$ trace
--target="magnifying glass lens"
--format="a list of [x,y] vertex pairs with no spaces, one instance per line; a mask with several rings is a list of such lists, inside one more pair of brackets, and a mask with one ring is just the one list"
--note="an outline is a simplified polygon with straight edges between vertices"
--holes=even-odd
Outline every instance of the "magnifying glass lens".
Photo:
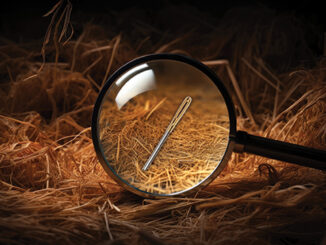
[[165,59],[158,59],[145,62],[128,69],[113,81],[102,100],[97,123],[100,148],[106,164],[119,181],[140,192],[157,195],[170,195],[179,194],[194,188],[210,177],[213,172],[218,168],[228,145],[229,133],[229,115],[224,99],[217,87],[208,76],[196,67],[181,61]]

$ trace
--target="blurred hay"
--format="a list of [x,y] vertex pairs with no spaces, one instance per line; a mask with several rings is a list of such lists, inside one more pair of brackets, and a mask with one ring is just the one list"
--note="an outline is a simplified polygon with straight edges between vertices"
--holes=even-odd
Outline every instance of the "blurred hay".
[[[188,36],[177,40],[176,32],[170,39],[155,39],[161,32],[147,24],[146,19],[135,24],[133,32],[129,32],[122,21],[119,31],[106,34],[109,30],[98,25],[86,25],[80,35],[59,47],[60,62],[55,62],[57,49],[52,45],[48,45],[46,54],[49,59],[43,67],[33,44],[17,44],[1,38],[0,54],[2,58],[0,65],[1,84],[0,93],[0,244],[7,244],[82,244],[97,243],[106,244],[320,244],[326,231],[325,174],[319,171],[250,155],[239,155],[233,154],[228,166],[216,180],[204,190],[187,198],[172,198],[160,200],[144,200],[125,191],[109,178],[97,161],[90,136],[90,119],[93,103],[103,80],[123,63],[139,55],[153,52],[163,46],[164,52],[180,52],[192,54],[196,58],[208,61],[226,54],[237,77],[245,99],[249,104],[258,125],[254,125],[243,113],[241,106],[237,105],[238,127],[255,134],[326,150],[326,60],[314,58],[313,66],[293,69],[301,58],[312,58],[309,49],[304,42],[301,27],[290,18],[274,15],[269,11],[256,11],[255,15],[265,21],[245,22],[248,10],[240,10],[230,13],[215,26],[206,33],[204,29],[190,31]],[[228,87],[233,88],[223,67],[211,65]],[[301,45],[292,46],[294,38]],[[164,17],[164,21],[167,26],[169,19]],[[210,21],[202,17],[202,22]],[[159,98],[151,106],[160,102]],[[272,24],[267,19],[275,20]],[[127,30],[119,35],[121,30]]]

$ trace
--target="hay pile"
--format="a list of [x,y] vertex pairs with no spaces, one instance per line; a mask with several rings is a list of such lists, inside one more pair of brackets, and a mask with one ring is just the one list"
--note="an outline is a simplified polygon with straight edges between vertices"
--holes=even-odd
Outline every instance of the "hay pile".
[[[320,244],[326,231],[325,176],[323,172],[250,155],[233,154],[228,166],[216,180],[204,190],[188,198],[172,198],[160,200],[145,200],[125,191],[107,176],[96,158],[90,134],[90,119],[93,105],[100,87],[110,74],[122,64],[142,54],[156,52],[187,53],[204,61],[213,60],[221,56],[228,58],[237,78],[248,108],[252,113],[252,118],[245,114],[243,106],[238,102],[238,128],[256,134],[326,150],[326,60],[314,58],[305,41],[301,25],[291,17],[277,15],[270,11],[251,11],[245,10],[232,10],[217,23],[201,18],[203,14],[195,11],[184,20],[185,26],[178,33],[174,28],[162,38],[162,33],[154,26],[149,26],[145,16],[136,22],[131,31],[123,17],[134,15],[144,16],[141,10],[123,13],[116,23],[118,31],[98,25],[85,25],[80,34],[76,35],[63,46],[60,40],[60,25],[53,25],[54,42],[47,43],[45,51],[46,63],[41,62],[39,50],[40,44],[30,43],[18,44],[1,37],[0,91],[0,243],[5,244],[87,244],[91,243],[110,244]],[[173,14],[174,9],[165,9],[157,15],[156,24],[163,28],[174,18],[185,18]],[[211,65],[229,88],[233,88],[224,66]],[[303,57],[312,61],[308,66],[298,66]],[[200,23],[202,28],[188,28],[189,23]],[[165,19],[170,10],[173,18]]]
[[[133,98],[119,110],[115,101],[116,94],[109,90],[104,100],[99,118],[100,141],[106,158],[117,174],[132,185],[144,191],[153,193],[168,194],[184,191],[197,185],[209,176],[218,165],[224,153],[228,143],[229,121],[227,109],[222,96],[214,84],[207,79],[202,79],[199,84],[196,78],[189,80],[192,76],[188,70],[190,78],[184,80],[175,77],[169,81],[165,79],[157,83],[157,89],[143,93]],[[163,146],[154,161],[146,171],[141,170],[164,133],[181,103],[188,96],[192,97],[192,101],[188,109]],[[160,73],[155,76],[160,77]]]

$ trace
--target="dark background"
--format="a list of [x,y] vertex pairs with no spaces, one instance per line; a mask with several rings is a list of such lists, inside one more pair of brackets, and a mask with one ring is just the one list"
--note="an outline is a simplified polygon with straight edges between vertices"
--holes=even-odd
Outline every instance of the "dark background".
[[[305,23],[313,24],[322,34],[326,29],[324,18],[325,12],[323,7],[321,1],[310,1],[306,0],[302,1],[269,1],[265,0],[261,1],[256,0],[246,1],[235,0],[231,1],[207,1],[203,0],[199,1],[192,0],[188,1],[174,1],[170,0],[152,1],[145,0],[129,1],[108,1],[70,0],[73,6],[72,17],[85,18],[81,21],[91,20],[95,22],[99,21],[104,15],[113,13],[117,14],[131,8],[136,8],[141,9],[149,15],[153,15],[165,8],[173,6],[181,12],[187,12],[187,6],[192,7],[214,19],[218,19],[222,17],[225,12],[232,8],[241,7],[255,8],[260,7],[268,8],[279,13],[288,13],[294,15]],[[35,39],[42,38],[51,19],[42,17],[46,13],[59,1],[48,1],[3,1],[0,10],[0,34],[10,39],[14,40]]]

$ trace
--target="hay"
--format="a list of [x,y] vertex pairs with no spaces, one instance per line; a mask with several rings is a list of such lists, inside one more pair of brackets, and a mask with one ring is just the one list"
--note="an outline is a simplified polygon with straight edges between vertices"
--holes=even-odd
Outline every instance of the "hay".
[[[119,176],[141,190],[153,193],[170,194],[190,189],[198,184],[208,177],[218,165],[225,151],[228,141],[229,125],[228,112],[221,95],[214,85],[204,80],[199,85],[188,80],[181,81],[166,83],[157,86],[161,88],[137,96],[119,110],[116,104],[114,95],[109,93],[103,103],[99,119],[100,141],[107,160]],[[142,168],[165,131],[179,105],[186,96],[190,96],[193,100],[189,108],[164,145],[148,170],[143,172]]]
[[[51,244],[55,243],[82,244],[98,242],[104,244],[319,244],[323,238],[325,230],[325,176],[323,172],[246,154],[242,155],[233,154],[229,164],[217,179],[204,190],[187,198],[172,198],[160,200],[145,200],[125,191],[107,176],[96,158],[90,135],[90,118],[93,104],[102,81],[123,63],[141,54],[153,52],[166,44],[163,51],[189,53],[198,58],[208,61],[226,53],[239,82],[240,88],[257,124],[245,116],[240,105],[236,104],[238,115],[238,128],[256,134],[322,149],[326,149],[326,70],[325,59],[314,59],[314,67],[291,69],[301,57],[311,57],[309,51],[302,38],[302,30],[290,18],[274,15],[269,11],[255,11],[254,22],[241,21],[247,17],[247,10],[236,10],[237,15],[231,12],[215,26],[214,32],[210,26],[190,31],[188,35],[175,42],[176,36],[163,38],[157,28],[148,25],[145,19],[136,23],[131,32],[121,21],[119,31],[108,34],[108,26],[86,25],[81,35],[70,41],[63,48],[58,41],[60,63],[54,63],[58,49],[48,43],[46,54],[48,59],[43,68],[37,52],[42,44],[17,44],[1,38],[0,54],[3,59],[0,64],[1,83],[0,94],[0,244]],[[146,108],[147,97],[138,102],[139,114],[130,120],[154,120],[163,109],[169,110],[171,102],[167,95],[151,98]],[[233,88],[224,67],[211,65],[228,87]],[[125,148],[126,139],[121,136],[113,139]],[[124,159],[121,151],[112,155],[118,159]],[[267,25],[266,19],[274,19],[273,26]],[[297,35],[285,35],[284,28]],[[286,61],[279,58],[285,49]],[[300,45],[292,46],[294,38]],[[167,17],[166,9],[160,14]],[[185,23],[195,23],[186,18]],[[165,17],[163,22],[167,25],[168,21]],[[136,142],[129,142],[132,148]],[[208,20],[202,17],[202,23]],[[165,121],[171,120],[167,115]]]

